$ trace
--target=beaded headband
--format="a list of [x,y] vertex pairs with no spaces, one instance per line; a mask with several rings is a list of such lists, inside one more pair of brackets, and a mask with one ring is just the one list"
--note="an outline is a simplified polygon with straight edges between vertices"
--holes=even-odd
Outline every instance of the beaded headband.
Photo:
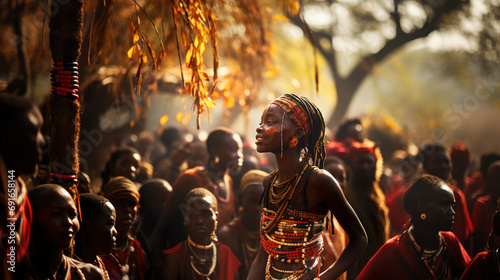
[[306,110],[305,110],[298,104],[294,100],[290,98],[285,95],[283,95],[274,100],[271,104],[275,104],[283,110],[298,127],[304,127],[304,139],[307,144],[308,137],[311,131],[312,124],[310,119],[307,114]]

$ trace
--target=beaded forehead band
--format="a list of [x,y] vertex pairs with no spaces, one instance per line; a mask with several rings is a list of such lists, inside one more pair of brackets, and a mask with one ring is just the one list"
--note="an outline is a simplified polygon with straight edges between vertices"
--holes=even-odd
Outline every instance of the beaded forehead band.
[[304,137],[307,143],[307,138],[311,132],[312,122],[308,116],[306,111],[298,104],[292,99],[284,95],[274,100],[271,104],[276,105],[282,109],[298,127],[304,127]]

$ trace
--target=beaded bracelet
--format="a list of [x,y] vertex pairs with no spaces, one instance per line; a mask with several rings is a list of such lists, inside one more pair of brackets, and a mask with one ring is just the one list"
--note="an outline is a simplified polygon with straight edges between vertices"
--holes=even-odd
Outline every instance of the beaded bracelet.
[[51,74],[51,95],[58,95],[75,99],[79,99],[79,93],[78,95],[79,85],[79,81],[78,62],[54,62],[53,66],[50,72]]

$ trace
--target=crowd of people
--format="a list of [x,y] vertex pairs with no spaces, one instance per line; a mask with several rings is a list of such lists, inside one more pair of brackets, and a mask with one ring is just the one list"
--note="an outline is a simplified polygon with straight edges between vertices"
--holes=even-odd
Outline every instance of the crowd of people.
[[0,234],[0,279],[66,279],[146,280],[165,279],[274,280],[355,279],[500,279],[500,152],[494,151],[482,154],[478,169],[473,169],[471,150],[459,140],[449,148],[438,142],[422,146],[416,154],[398,149],[391,158],[383,159],[379,144],[365,137],[361,119],[349,119],[341,123],[330,137],[321,112],[308,98],[293,94],[285,94],[272,101],[264,110],[254,139],[246,139],[231,129],[222,127],[211,130],[205,140],[183,127],[168,127],[159,135],[146,131],[137,135],[137,141],[120,143],[109,155],[99,178],[91,178],[83,167],[78,175],[78,192],[49,181],[50,171],[36,166],[48,164],[47,146],[50,139],[42,133],[43,118],[38,108],[25,98],[0,93]]

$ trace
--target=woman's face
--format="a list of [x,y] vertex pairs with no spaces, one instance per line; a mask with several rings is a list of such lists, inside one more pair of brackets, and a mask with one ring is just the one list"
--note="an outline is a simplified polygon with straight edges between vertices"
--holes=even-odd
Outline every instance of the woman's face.
[[201,245],[208,245],[210,242],[210,238],[216,227],[217,215],[217,211],[214,205],[213,197],[207,196],[202,197],[192,197],[187,200],[185,219],[186,230],[190,236],[192,240]]
[[375,180],[376,166],[376,160],[375,156],[368,152],[364,152],[354,157],[352,161],[352,172],[353,170],[352,178],[358,181],[369,183],[373,182]]
[[426,172],[432,175],[436,176],[445,181],[449,179],[450,172],[451,168],[451,161],[449,156],[447,152],[443,151],[439,151],[431,155],[423,167]]
[[38,209],[34,209],[35,214],[33,223],[34,225],[34,232],[38,240],[57,251],[69,248],[77,232],[79,231],[80,225],[77,215],[77,210],[74,201],[67,191],[63,189],[58,189],[48,193],[45,201]]
[[117,234],[122,237],[127,235],[131,229],[134,220],[136,215],[136,210],[138,202],[134,197],[130,196],[123,196],[118,198],[111,201],[116,211],[116,226]]
[[106,255],[110,253],[112,248],[116,246],[116,241],[117,231],[115,228],[116,215],[114,206],[110,202],[106,202],[103,209],[98,214],[93,221],[87,222],[85,224],[90,244],[96,251],[98,255]]
[[271,152],[276,154],[281,152],[281,148],[283,143],[283,150],[287,149],[290,139],[291,141],[293,131],[291,129],[295,127],[294,123],[290,119],[281,108],[274,104],[270,104],[263,112],[260,123],[256,130],[257,134],[255,143],[257,147],[257,151],[261,153],[264,152]]
[[113,168],[111,173],[112,177],[121,176],[125,177],[133,181],[135,180],[139,171],[139,167],[141,159],[140,155],[137,153],[130,153],[121,156],[116,162]]
[[227,170],[235,171],[239,170],[243,164],[243,145],[241,139],[236,133],[232,135],[227,135],[223,137],[216,147],[214,156],[218,157],[219,163],[225,166]]
[[435,190],[430,197],[428,201],[427,206],[422,210],[426,215],[426,225],[440,231],[450,231],[452,227],[454,222],[455,209],[455,201],[453,192],[447,185],[442,185],[440,188]]

